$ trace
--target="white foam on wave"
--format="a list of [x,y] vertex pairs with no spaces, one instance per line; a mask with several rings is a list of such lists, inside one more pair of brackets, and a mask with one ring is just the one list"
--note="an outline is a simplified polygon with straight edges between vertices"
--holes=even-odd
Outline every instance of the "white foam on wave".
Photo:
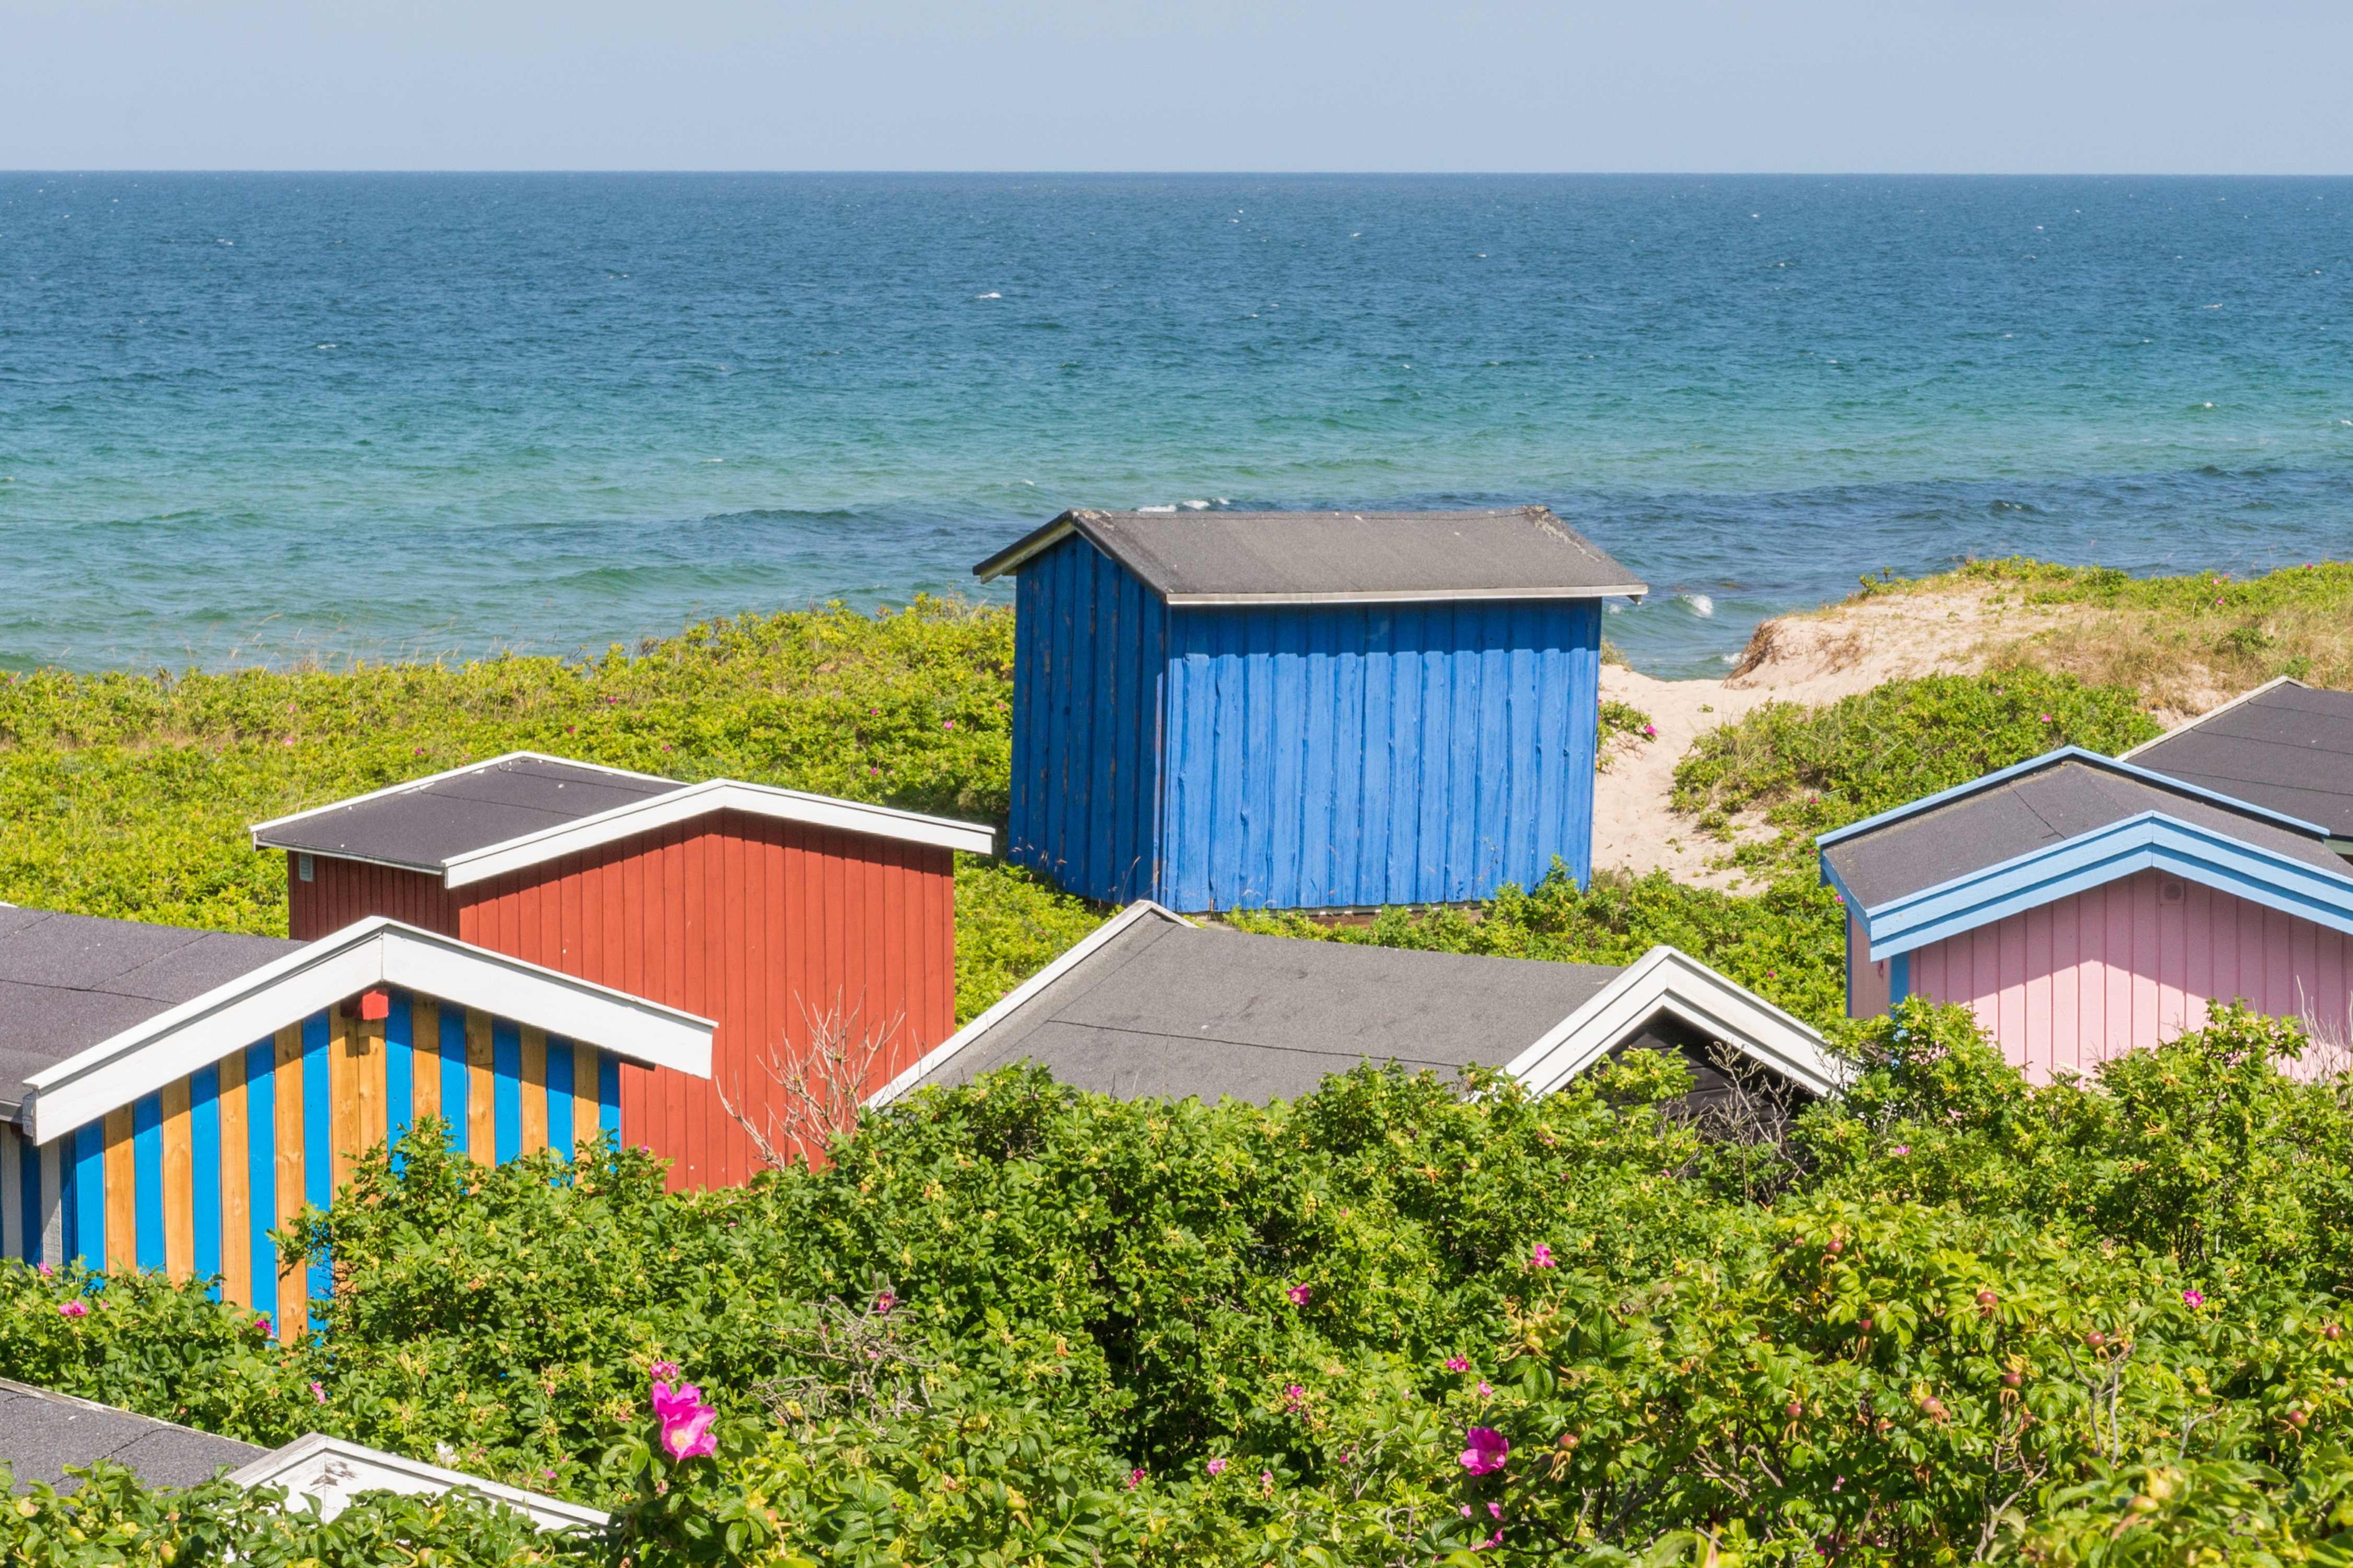
[[1695,614],[1703,617],[1712,617],[1715,613],[1715,606],[1710,595],[1695,593],[1685,593],[1678,595]]
[[1143,505],[1136,509],[1141,513],[1174,513],[1178,509],[1173,505]]
[[975,296],[976,300],[998,300],[1003,297],[1000,292],[992,291]]

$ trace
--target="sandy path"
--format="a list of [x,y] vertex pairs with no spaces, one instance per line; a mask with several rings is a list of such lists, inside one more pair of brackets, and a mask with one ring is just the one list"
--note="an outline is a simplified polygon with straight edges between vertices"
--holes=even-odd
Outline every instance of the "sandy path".
[[1651,716],[1657,739],[1641,744],[1620,743],[1597,784],[1594,867],[1642,872],[1663,868],[1680,880],[1720,888],[1739,887],[1739,875],[1718,867],[1725,847],[1669,806],[1672,770],[1699,734],[1774,700],[1820,705],[1897,678],[1980,669],[1999,647],[2051,627],[2065,612],[1988,604],[1989,593],[1972,591],[1890,595],[1769,621],[1761,626],[1736,673],[1722,680],[1660,680],[1616,665],[1602,669],[1601,696],[1630,703]]

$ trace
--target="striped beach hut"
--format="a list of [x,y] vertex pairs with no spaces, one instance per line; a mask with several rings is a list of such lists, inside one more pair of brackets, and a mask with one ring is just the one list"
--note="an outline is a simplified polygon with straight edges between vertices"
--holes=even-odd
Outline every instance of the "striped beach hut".
[[620,1129],[619,1068],[624,1061],[689,1074],[708,1073],[712,1024],[665,1006],[377,916],[307,943],[0,907],[0,1231],[8,1255],[28,1260],[166,1271],[175,1279],[219,1277],[222,1297],[271,1315],[290,1336],[305,1319],[298,1304],[332,1288],[323,1267],[305,1281],[299,1258],[280,1257],[269,1236],[307,1204],[328,1208],[360,1156],[430,1115],[447,1119],[458,1146],[478,1163],[502,1163],[542,1149],[570,1155],[578,1141]]
[[1365,906],[1477,900],[1509,883],[1534,885],[1561,861],[1582,885],[1589,877],[1602,600],[1645,594],[1643,583],[1541,507],[1504,510],[1399,513],[1067,512],[975,568],[981,579],[1018,575],[1008,856],[1091,899],[1124,902],[1142,897],[1180,910]]
[[[673,1189],[733,1185],[765,1168],[754,1131],[789,1150],[797,1116],[788,1079],[822,1049],[881,1084],[955,1031],[954,853],[993,851],[993,828],[857,802],[723,778],[696,784],[519,752],[255,826],[255,847],[286,852],[291,933],[318,935],[364,915],[386,915],[717,1022],[710,1075],[622,1068],[619,1087],[622,1140],[667,1159]],[[871,1062],[842,1061],[871,1046]]]

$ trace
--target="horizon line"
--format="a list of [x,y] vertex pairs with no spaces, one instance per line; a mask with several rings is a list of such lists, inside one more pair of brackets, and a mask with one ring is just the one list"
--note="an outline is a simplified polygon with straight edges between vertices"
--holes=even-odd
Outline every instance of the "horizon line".
[[2080,170],[2071,171],[1953,170],[1445,169],[1136,169],[637,167],[541,166],[521,167],[147,167],[143,166],[0,167],[0,176],[56,177],[84,175],[356,175],[514,177],[525,175],[772,177],[1297,179],[1538,179],[1559,178],[1637,179],[1738,179],[2105,180],[2353,180],[2353,170],[2335,172],[2238,170],[2229,171]]

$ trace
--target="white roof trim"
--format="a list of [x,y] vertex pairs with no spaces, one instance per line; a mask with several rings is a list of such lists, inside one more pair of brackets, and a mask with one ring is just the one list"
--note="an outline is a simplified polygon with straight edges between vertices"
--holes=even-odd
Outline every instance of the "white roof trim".
[[1195,923],[1149,900],[1139,900],[1130,904],[1014,989],[946,1040],[867,1099],[866,1109],[880,1109],[892,1103],[1087,958],[1143,919],[1156,917],[1189,928]]
[[2118,754],[2116,761],[2128,761],[2138,753],[2162,744],[2204,724],[2218,716],[2282,686],[2291,686],[2309,689],[2307,683],[2288,676],[2278,676],[2220,705]]
[[1166,603],[1175,607],[1201,607],[1329,604],[1405,604],[1492,600],[1516,601],[1580,600],[1620,596],[1641,602],[1649,591],[1645,584],[1631,583],[1608,586],[1545,588],[1318,591],[1250,593],[1171,593],[1161,595]]
[[1018,569],[1032,558],[1059,543],[1076,530],[1071,512],[1065,512],[975,567],[976,575],[984,583]]
[[1656,945],[1569,1016],[1513,1060],[1504,1069],[1539,1096],[1548,1094],[1588,1068],[1662,1010],[1734,1047],[1818,1096],[1831,1094],[1840,1086],[1843,1075],[1820,1035],[1790,1015],[1678,950]]
[[575,821],[450,858],[444,868],[444,886],[454,889],[720,811],[732,810],[763,817],[980,854],[995,852],[995,831],[987,826],[772,786],[721,779],[678,789]]
[[495,1014],[637,1061],[709,1078],[712,1021],[381,917],[369,917],[132,1026],[31,1077],[20,1123],[42,1144],[268,1037],[278,1029],[376,985],[389,985]]
[[[534,752],[518,751],[467,764],[252,825],[248,830],[256,848],[276,847],[260,843],[262,833],[334,812],[364,803],[408,793],[435,784],[477,773],[512,761],[538,761],[644,782],[679,783],[655,775]],[[358,857],[333,856],[338,858],[362,858]],[[394,865],[398,863],[378,861],[370,863]]]
[[595,1509],[312,1432],[231,1472],[227,1479],[248,1489],[264,1486],[285,1487],[290,1503],[299,1498],[312,1500],[322,1520],[332,1520],[360,1491],[383,1490],[411,1496],[438,1496],[460,1488],[478,1492],[529,1517],[540,1530],[602,1529],[610,1523],[609,1514]]

